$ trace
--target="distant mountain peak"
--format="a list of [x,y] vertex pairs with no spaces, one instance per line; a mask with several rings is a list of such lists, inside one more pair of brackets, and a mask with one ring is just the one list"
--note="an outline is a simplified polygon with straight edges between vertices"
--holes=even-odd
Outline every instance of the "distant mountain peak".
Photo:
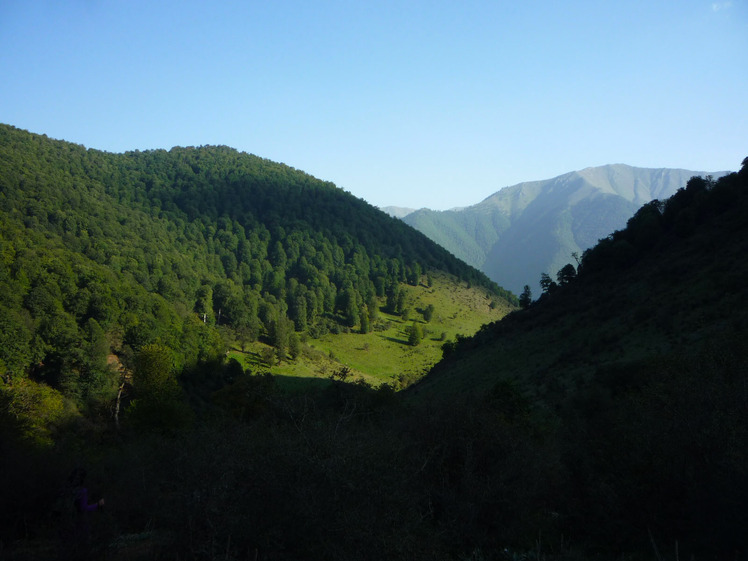
[[387,206],[385,207],[379,207],[380,210],[395,218],[399,218],[401,219],[414,212],[418,209],[407,208],[405,207],[391,206]]
[[712,175],[718,177],[726,173],[664,168],[643,168],[620,163],[591,167],[569,172],[550,179],[524,182],[503,188],[476,204],[459,209],[439,212],[424,209],[406,214],[402,219],[465,261],[486,273],[495,282],[515,292],[521,291],[524,284],[534,285],[542,272],[553,274],[571,259],[571,252],[581,253],[615,230],[623,227],[639,207],[652,200],[667,198],[683,187],[692,176]]

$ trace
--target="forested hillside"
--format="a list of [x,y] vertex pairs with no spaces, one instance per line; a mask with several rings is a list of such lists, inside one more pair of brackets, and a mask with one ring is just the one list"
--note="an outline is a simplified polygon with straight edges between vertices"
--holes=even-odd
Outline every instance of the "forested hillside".
[[413,401],[465,408],[479,418],[491,418],[510,433],[529,435],[519,443],[510,438],[501,444],[480,427],[467,439],[459,464],[478,488],[462,500],[488,512],[504,500],[506,475],[482,464],[500,449],[513,470],[512,492],[523,498],[514,515],[541,516],[530,504],[545,505],[544,537],[560,530],[569,540],[595,544],[604,551],[649,550],[648,558],[673,559],[745,558],[746,546],[748,459],[748,300],[748,157],[740,171],[715,180],[693,177],[669,199],[645,204],[625,225],[584,253],[579,266],[567,264],[555,276],[544,276],[541,296],[525,308],[481,329],[477,335],[447,346],[444,359],[418,384],[408,390]]
[[[556,274],[543,277],[541,296],[473,335],[443,340],[444,358],[421,381],[403,391],[351,381],[350,370],[342,365],[322,385],[311,379],[290,390],[276,377],[224,359],[226,324],[236,336],[244,328],[276,344],[274,358],[291,351],[291,336],[305,333],[295,321],[306,317],[306,334],[355,327],[346,337],[364,336],[367,299],[373,295],[383,310],[399,306],[393,286],[436,299],[435,287],[453,277],[440,272],[407,288],[417,273],[446,267],[476,283],[486,280],[432,246],[419,261],[421,235],[377,249],[392,233],[364,229],[367,223],[379,229],[394,222],[354,198],[296,171],[220,147],[113,156],[3,127],[0,262],[0,429],[0,555],[12,561],[79,557],[91,559],[436,560],[744,559],[748,518],[748,344],[748,158],[739,172],[714,180],[694,177],[670,199],[646,204],[627,223]],[[106,506],[89,513],[70,513],[71,475],[88,471],[87,492],[92,504],[104,497]],[[281,196],[286,184],[337,216],[317,216]],[[218,172],[235,166],[207,166],[221,157],[247,165],[234,184]],[[453,315],[476,294],[454,291]],[[361,243],[344,226],[358,218]],[[250,210],[256,185],[262,216]],[[200,189],[179,177],[206,179]],[[125,383],[133,393],[129,400],[119,399]],[[317,238],[307,226],[313,223],[325,233]],[[494,302],[479,293],[484,309]],[[122,365],[131,378],[116,375]]]
[[178,374],[222,357],[231,343],[262,340],[275,349],[275,361],[296,357],[301,339],[352,329],[365,332],[372,328],[380,307],[399,314],[399,295],[407,284],[426,283],[427,274],[438,272],[491,291],[497,300],[514,297],[417,232],[340,189],[294,169],[222,146],[110,154],[39,136],[4,125],[0,129],[0,290],[6,296],[0,304],[0,373],[4,379],[43,382],[88,411],[107,409],[121,384],[119,369],[134,370],[137,353],[147,345],[160,345]]

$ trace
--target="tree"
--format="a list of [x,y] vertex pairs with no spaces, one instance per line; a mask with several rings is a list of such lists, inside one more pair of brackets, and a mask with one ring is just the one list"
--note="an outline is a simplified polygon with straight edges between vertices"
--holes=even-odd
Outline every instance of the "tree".
[[345,320],[345,324],[349,327],[353,327],[358,324],[360,320],[359,315],[359,311],[357,295],[353,288],[348,288],[341,295],[341,306]]
[[280,241],[276,241],[272,247],[269,255],[269,259],[274,268],[285,271],[287,264],[287,255]]
[[415,261],[408,270],[408,284],[415,286],[419,284],[421,273],[421,269],[420,265]]
[[525,285],[522,293],[519,298],[519,304],[522,309],[527,309],[532,302],[532,293],[529,285]]
[[401,292],[399,286],[394,282],[389,288],[387,292],[386,309],[389,313],[394,314],[398,313],[398,304]]
[[31,363],[33,354],[31,348],[32,332],[25,324],[20,315],[0,304],[0,376],[22,376]]
[[200,317],[204,323],[213,323],[214,316],[213,307],[213,291],[211,287],[207,285],[203,285],[198,290],[196,294],[196,300],[194,310]]
[[576,277],[577,273],[576,270],[572,264],[567,264],[561,269],[557,273],[557,278],[559,285],[564,286],[568,284],[572,280]]
[[[662,235],[662,215],[661,202],[657,199],[645,204],[628,220],[625,232],[626,238],[637,250],[645,250],[654,246]],[[706,192],[706,180],[694,176],[687,184],[686,191],[688,199],[693,199]]]
[[142,347],[136,356],[133,377],[133,385],[139,396],[146,396],[170,392],[177,384],[173,370],[174,366],[174,356],[170,348],[158,343],[152,343]]
[[117,385],[118,375],[108,365],[107,360],[109,352],[109,344],[104,331],[95,319],[91,318],[87,321],[86,329],[88,333],[87,342],[83,345],[84,357],[78,384],[81,388],[82,396],[89,406],[109,404],[117,391]]
[[397,298],[396,313],[402,313],[405,308],[406,304],[407,294],[405,290],[400,290]]
[[290,334],[293,333],[293,324],[284,314],[278,314],[270,323],[270,329],[269,329],[272,346],[275,348],[279,363],[286,358],[286,353],[288,349]]
[[360,314],[360,331],[363,335],[370,331],[370,325],[369,314],[367,306],[362,306]]
[[367,307],[368,316],[370,323],[375,322],[379,317],[379,304],[376,298],[373,294],[368,302]]
[[306,297],[302,295],[298,295],[291,301],[292,305],[289,310],[289,314],[294,322],[296,331],[306,331],[307,327],[308,311],[307,301]]
[[255,316],[251,316],[244,321],[240,323],[236,330],[237,338],[240,344],[242,352],[245,352],[248,344],[257,340],[259,329],[259,319]]
[[174,354],[170,348],[159,343],[153,343],[142,347],[135,357],[135,368],[133,374],[133,386],[137,396],[128,409],[128,417],[137,426],[143,429],[150,429],[171,431],[183,427],[189,422],[190,412],[183,398],[174,369]]
[[411,325],[407,330],[408,336],[408,343],[412,346],[418,346],[423,338],[423,332],[420,325],[415,321]]
[[548,294],[555,290],[558,285],[551,278],[547,273],[541,273],[540,285],[543,291],[543,294]]
[[433,304],[429,304],[426,308],[423,313],[424,320],[429,323],[433,317],[434,312],[435,308]]
[[75,414],[70,409],[65,407],[65,400],[61,393],[45,384],[36,382],[30,379],[20,378],[9,384],[0,384],[0,421],[5,427],[12,424],[17,426],[23,439],[38,445],[51,446],[54,441],[53,437],[55,430],[66,417],[73,419]]
[[292,332],[289,336],[288,353],[292,360],[296,360],[301,352],[301,345],[299,337],[296,333]]

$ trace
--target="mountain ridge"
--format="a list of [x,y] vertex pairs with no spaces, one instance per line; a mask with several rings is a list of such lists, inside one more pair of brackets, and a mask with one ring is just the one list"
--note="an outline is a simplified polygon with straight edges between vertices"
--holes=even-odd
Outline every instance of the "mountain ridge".
[[395,218],[402,218],[414,212],[419,209],[395,206],[386,206],[384,207],[379,207],[382,211]]
[[708,172],[666,168],[640,168],[624,164],[609,164],[570,172],[550,179],[524,182],[503,188],[478,203],[458,210],[440,211],[421,209],[404,216],[402,220],[419,230],[457,256],[485,273],[498,284],[518,293],[525,284],[534,284],[543,272],[553,274],[572,259],[572,253],[580,254],[599,240],[624,225],[626,220],[642,205],[654,199],[670,196],[694,175],[718,177],[727,172]]

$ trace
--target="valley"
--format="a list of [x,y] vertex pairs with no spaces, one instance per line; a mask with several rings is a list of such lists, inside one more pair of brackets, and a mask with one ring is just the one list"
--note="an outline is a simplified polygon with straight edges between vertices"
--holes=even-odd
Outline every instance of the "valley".
[[[499,319],[515,308],[500,302],[490,292],[458,283],[442,274],[435,274],[432,279],[432,287],[427,286],[425,276],[418,286],[408,288],[408,319],[381,309],[369,332],[365,334],[351,330],[302,341],[300,354],[295,360],[269,363],[262,358],[272,352],[272,346],[259,342],[251,343],[243,353],[235,342],[230,355],[255,372],[267,371],[277,376],[328,379],[342,368],[350,369],[350,381],[363,381],[375,387],[386,383],[400,390],[418,379],[442,358],[441,345],[458,337],[475,333],[483,325]],[[424,336],[417,346],[409,343],[409,330],[415,322],[420,327]],[[429,321],[424,320],[423,312],[431,305],[435,311]]]
[[[522,300],[411,227],[331,184],[284,165],[218,145],[110,154],[0,124],[0,370],[0,556],[11,561],[58,559],[72,552],[85,559],[423,560],[464,561],[635,559],[742,559],[748,548],[744,530],[748,522],[748,344],[748,157],[738,171],[717,178],[690,176],[667,198],[647,202],[560,272],[549,270],[538,296]],[[80,491],[80,469],[87,471],[86,496],[101,508],[71,512]],[[536,213],[539,235],[558,226],[545,212]],[[87,531],[73,552],[71,517]],[[585,185],[569,175],[566,181],[584,191]]]

